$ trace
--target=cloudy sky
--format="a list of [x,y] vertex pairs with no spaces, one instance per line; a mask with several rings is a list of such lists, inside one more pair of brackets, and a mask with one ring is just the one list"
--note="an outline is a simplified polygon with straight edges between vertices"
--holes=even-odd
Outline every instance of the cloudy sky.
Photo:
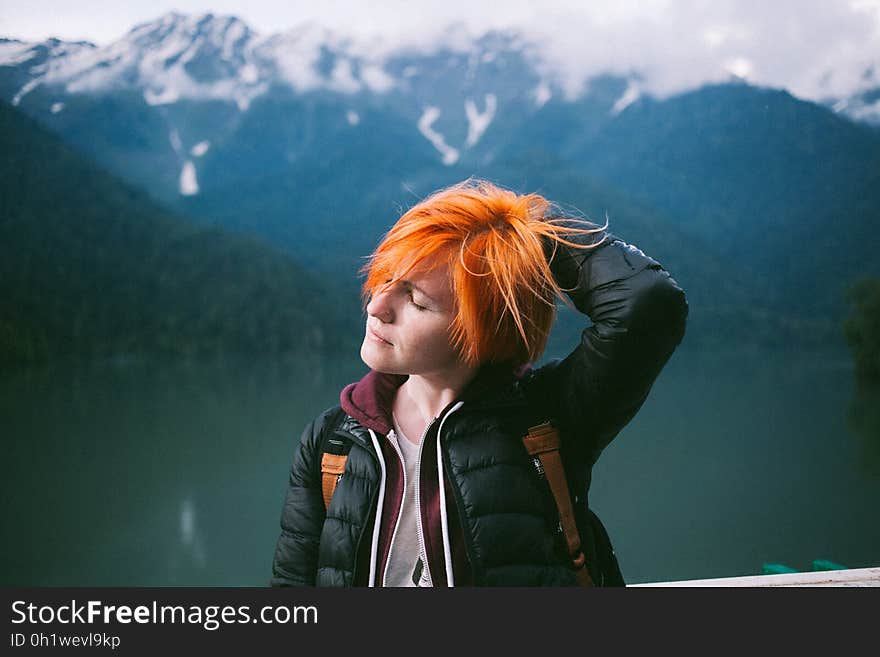
[[566,77],[573,93],[586,76],[602,71],[643,74],[648,90],[661,95],[735,74],[757,84],[784,87],[802,97],[815,99],[844,95],[858,89],[880,86],[880,0],[544,0],[540,4],[532,0],[507,0],[502,4],[469,0],[335,0],[278,2],[271,0],[45,0],[27,3],[16,0],[0,0],[0,36],[36,42],[50,36],[106,44],[120,38],[135,24],[157,18],[170,10],[188,14],[212,13],[237,15],[260,33],[273,34],[310,21],[359,37],[382,36],[383,42],[431,49],[444,34],[439,28],[458,21],[461,30],[477,34],[492,28],[515,28],[544,44],[546,59]]

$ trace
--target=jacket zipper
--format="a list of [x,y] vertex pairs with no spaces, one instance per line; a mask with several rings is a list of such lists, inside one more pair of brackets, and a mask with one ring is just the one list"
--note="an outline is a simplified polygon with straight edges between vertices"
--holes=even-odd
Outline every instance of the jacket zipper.
[[436,421],[436,416],[427,426],[421,438],[416,466],[414,486],[417,526],[417,535],[419,547],[419,557],[423,562],[423,569],[422,578],[426,579],[429,586],[433,586],[433,582],[430,571],[427,552],[424,543],[421,514],[420,495],[419,486],[420,476],[421,460],[426,437],[430,429]]
[[[433,579],[431,575],[427,550],[424,543],[421,512],[419,482],[420,478],[421,462],[426,437],[430,429],[440,417],[435,417],[428,426],[422,436],[416,468],[415,487],[415,495],[417,519],[417,533],[421,558],[423,557],[423,565],[424,571],[422,577],[426,579],[429,586],[433,586]],[[448,417],[462,406],[462,402],[457,402],[444,416],[440,422],[437,438],[438,462],[438,495],[441,501],[441,525],[445,524],[444,501],[445,497],[442,461],[442,450],[441,441],[443,425]],[[447,579],[451,580],[451,556],[447,554],[448,542],[448,528],[441,527],[441,531],[444,535],[444,562],[447,569]]]
[[395,526],[390,543],[389,552],[389,558],[386,562],[383,572],[383,577],[382,586],[385,587],[387,582],[387,568],[390,557],[393,553],[395,539],[401,522],[403,506],[406,500],[407,490],[407,482],[406,467],[401,449],[398,446],[397,441],[402,440],[406,440],[406,438],[399,435],[392,429],[395,436],[395,441],[390,441],[396,452],[400,460],[403,474],[403,495],[401,499],[400,509],[398,511]]

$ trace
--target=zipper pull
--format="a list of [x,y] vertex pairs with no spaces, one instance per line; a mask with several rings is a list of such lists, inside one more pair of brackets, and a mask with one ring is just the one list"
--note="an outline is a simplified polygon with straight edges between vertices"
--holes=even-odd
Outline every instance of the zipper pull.
[[532,461],[536,471],[539,477],[544,478],[545,472],[542,463],[538,457],[532,457]]
[[416,565],[412,574],[412,581],[415,586],[419,586],[423,570],[423,562],[421,558],[418,558]]

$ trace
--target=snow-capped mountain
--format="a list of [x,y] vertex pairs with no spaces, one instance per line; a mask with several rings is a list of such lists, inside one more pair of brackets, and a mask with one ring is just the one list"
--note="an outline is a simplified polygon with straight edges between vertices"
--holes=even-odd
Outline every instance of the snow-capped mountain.
[[259,70],[260,60],[252,51],[258,37],[241,21],[232,17],[216,18],[210,15],[197,18],[171,13],[156,21],[136,26],[125,37],[103,48],[81,43],[78,48],[67,48],[58,43],[43,56],[44,45],[14,44],[8,41],[0,52],[0,63],[28,67],[31,78],[12,98],[13,105],[18,105],[26,95],[39,86],[60,89],[69,94],[98,93],[135,89],[142,93],[145,101],[152,105],[168,104],[183,99],[220,99],[234,101],[244,110],[252,98],[265,90],[264,74]]
[[[344,109],[343,120],[351,127],[359,125],[366,107],[384,106],[413,128],[442,164],[450,166],[462,161],[488,162],[496,149],[486,134],[501,116],[507,125],[521,124],[551,101],[582,105],[595,127],[646,96],[641,75],[597,76],[581,85],[572,85],[543,58],[541,45],[516,32],[492,32],[473,36],[463,25],[450,25],[437,42],[444,46],[420,51],[395,49],[391,44],[347,37],[310,22],[281,34],[259,35],[236,17],[208,14],[196,17],[171,12],[156,20],[138,25],[122,38],[106,46],[51,40],[37,44],[0,40],[0,96],[33,115],[62,113],[73,98],[117,96],[130,105],[139,95],[143,105],[160,109],[168,143],[179,161],[175,191],[184,195],[196,194],[199,188],[195,162],[242,119],[225,110],[200,120],[201,134],[192,134],[193,120],[175,120],[175,108],[221,104],[245,114],[256,100],[321,93],[335,95]],[[880,123],[877,91],[824,101],[836,112],[864,122]]]
[[121,89],[137,89],[150,105],[168,104],[181,100],[227,100],[246,110],[253,98],[265,93],[272,84],[283,84],[300,93],[321,89],[349,94],[365,90],[382,93],[395,85],[395,80],[384,71],[380,62],[372,62],[366,52],[356,52],[351,42],[313,24],[306,24],[289,32],[265,37],[255,34],[245,23],[234,17],[218,17],[210,14],[198,17],[170,13],[155,21],[138,25],[121,39],[105,47],[98,47],[88,43],[68,44],[54,40],[41,44],[30,44],[6,40],[0,44],[0,66],[26,70],[29,80],[13,95],[14,106],[38,86],[60,87],[67,93],[101,93]]
[[[360,123],[362,103],[393,105],[404,120],[409,121],[444,164],[452,165],[480,142],[499,112],[534,112],[562,93],[536,46],[517,34],[492,32],[474,38],[460,26],[449,26],[445,49],[432,52],[400,52],[380,43],[353,40],[310,23],[284,33],[259,36],[238,18],[209,15],[194,17],[170,13],[155,21],[136,26],[121,39],[102,48],[86,43],[68,44],[56,41],[40,44],[0,41],[0,92],[9,102],[31,113],[61,112],[70,96],[121,94],[141,96],[146,106],[165,107],[181,103],[218,102],[232,105],[245,113],[256,99],[281,94],[331,93],[350,104],[344,115],[349,126]],[[616,113],[637,97],[636,87],[630,84],[608,109]]]
[[[381,43],[348,38],[309,22],[287,32],[265,36],[258,35],[237,17],[207,15],[196,17],[171,12],[156,20],[136,26],[126,36],[103,48],[87,43],[68,44],[53,39],[39,45],[0,39],[0,66],[27,70],[30,86],[20,88],[13,97],[14,104],[39,85],[62,87],[68,93],[96,93],[123,88],[140,90],[149,104],[167,104],[180,99],[224,99],[237,102],[244,111],[252,98],[266,92],[271,85],[286,85],[299,93],[321,89],[346,94],[362,92],[384,93],[394,89],[413,89],[414,76],[432,84],[433,57],[411,64],[401,62],[401,55],[412,57],[414,53],[397,53]],[[449,26],[448,52],[456,54],[438,69],[461,68],[465,81],[472,81],[479,67],[497,73],[505,64],[503,51],[522,52],[530,48],[519,35],[490,33],[477,38],[466,35],[458,26]],[[537,104],[545,103],[550,93],[546,82],[532,89]]]

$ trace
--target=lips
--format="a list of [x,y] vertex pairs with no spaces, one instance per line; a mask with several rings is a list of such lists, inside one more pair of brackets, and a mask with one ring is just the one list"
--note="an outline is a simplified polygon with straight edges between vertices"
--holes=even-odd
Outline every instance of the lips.
[[367,331],[368,335],[378,342],[391,346],[394,345],[389,341],[383,337],[377,332],[368,326]]

